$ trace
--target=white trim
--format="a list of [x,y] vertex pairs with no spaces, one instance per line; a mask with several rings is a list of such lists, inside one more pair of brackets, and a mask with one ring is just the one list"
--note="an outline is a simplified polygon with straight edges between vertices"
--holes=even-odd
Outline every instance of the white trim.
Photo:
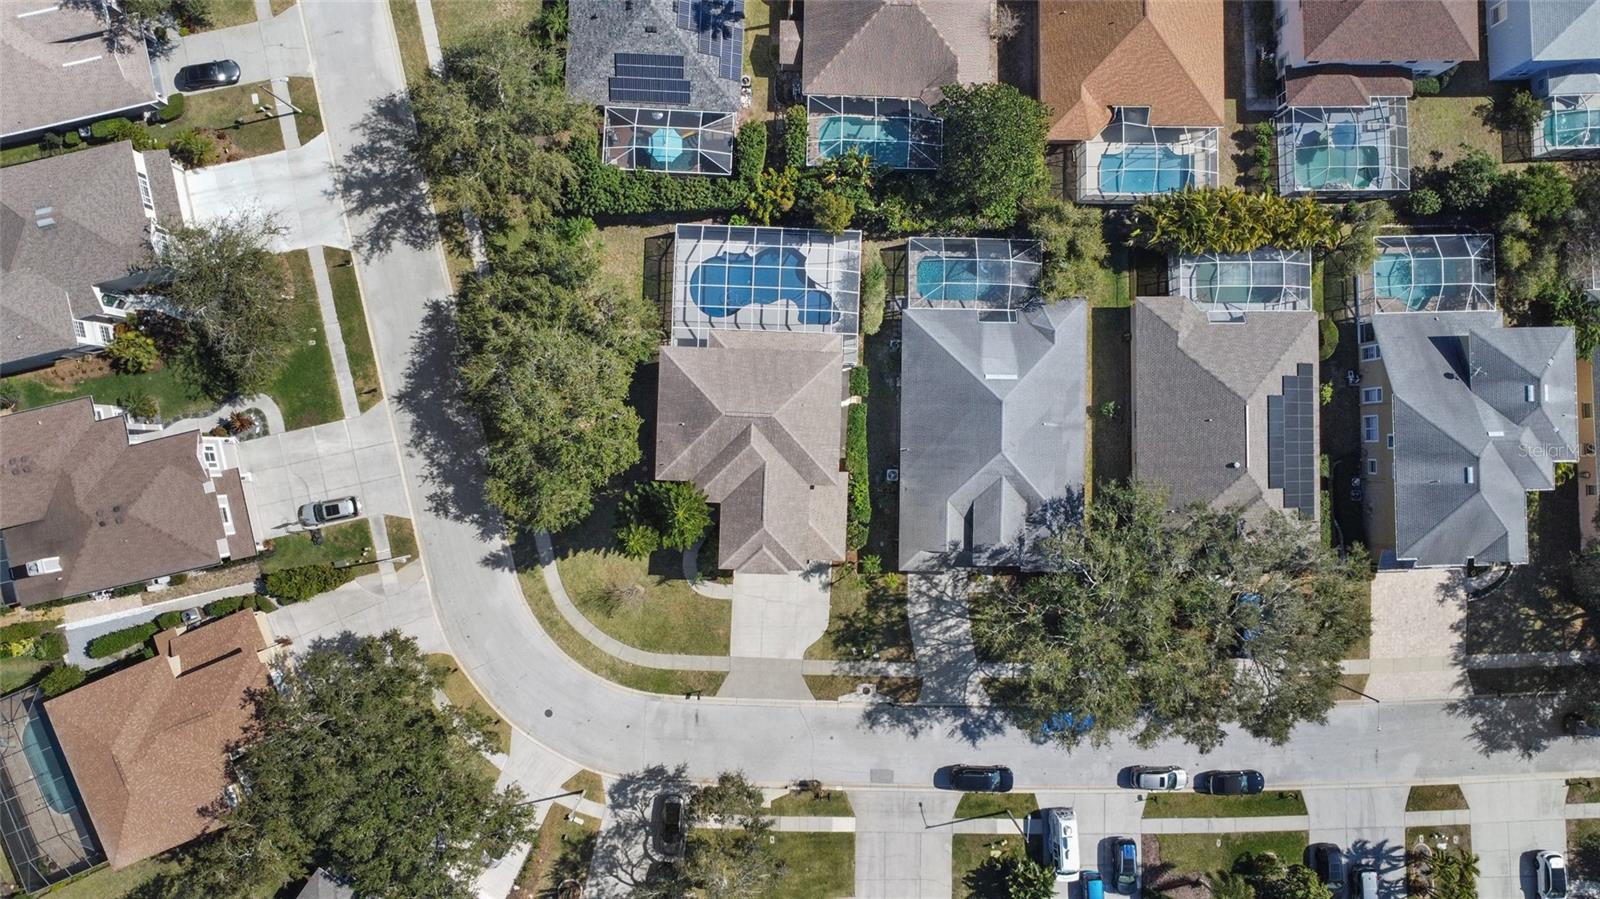
[[1378,460],[1374,457],[1369,457],[1367,460],[1367,474],[1373,476],[1377,475],[1378,471]]
[[1378,344],[1368,344],[1360,346],[1360,357],[1362,362],[1370,362],[1379,360],[1381,357],[1381,352]]
[[233,537],[236,533],[236,529],[231,512],[229,498],[226,494],[218,493],[216,497],[225,535]]
[[73,67],[92,62],[98,61],[104,57],[102,53],[97,55],[67,62],[61,64],[62,68]]

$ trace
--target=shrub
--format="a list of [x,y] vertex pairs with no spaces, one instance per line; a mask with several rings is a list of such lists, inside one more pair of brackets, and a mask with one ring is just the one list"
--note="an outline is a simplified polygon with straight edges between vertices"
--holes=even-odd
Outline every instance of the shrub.
[[1482,149],[1474,148],[1442,170],[1439,191],[1445,207],[1457,213],[1469,213],[1485,207],[1499,185],[1501,176],[1499,163],[1488,153]]
[[1044,156],[1046,138],[1051,122],[1048,108],[1006,84],[947,85],[937,111],[943,119],[943,151],[937,177],[942,189],[941,205],[959,215],[975,216],[1000,227],[1009,227],[1016,219],[1020,202],[1046,183]]
[[868,467],[867,410],[864,402],[849,406],[847,416],[846,453],[846,467],[849,474],[847,528],[847,545],[850,550],[859,549],[865,545],[872,513]]
[[1079,206],[1060,199],[1038,197],[1025,203],[1022,210],[1023,220],[1031,236],[1041,242],[1042,258],[1040,289],[1047,300],[1089,295],[1100,283],[1108,250],[1104,237],[1101,210],[1088,206]]
[[115,588],[111,591],[111,595],[117,597],[131,596],[146,592],[147,587],[145,582],[137,582],[139,583],[130,584]]
[[213,136],[206,132],[191,128],[178,133],[167,145],[173,158],[188,168],[197,168],[217,163],[222,157],[222,148]]
[[181,586],[187,583],[190,576],[186,573],[179,573],[169,576],[169,585],[174,587]]
[[284,569],[268,574],[264,580],[267,594],[288,603],[298,602],[335,589],[354,577],[347,569],[338,569],[328,563]]
[[734,175],[739,178],[752,180],[765,169],[768,146],[768,134],[765,122],[753,121],[741,126],[737,133],[735,145]]
[[1441,211],[1443,203],[1438,193],[1429,187],[1418,187],[1411,191],[1407,199],[1408,210],[1414,215],[1421,216],[1429,216],[1434,215]]
[[771,169],[765,170],[756,179],[746,199],[746,209],[751,219],[762,225],[769,225],[790,211],[798,200],[799,174],[796,168],[786,168],[782,171]]
[[138,646],[153,637],[161,628],[154,621],[108,633],[91,639],[86,648],[86,654],[91,658],[104,658],[112,656],[130,648]]
[[617,527],[616,536],[619,547],[624,554],[636,558],[645,558],[660,548],[660,537],[656,530],[648,525],[636,522],[627,522]]
[[1338,328],[1331,318],[1324,316],[1319,321],[1319,334],[1320,360],[1330,359],[1336,351],[1339,339]]
[[1248,194],[1236,188],[1222,187],[1167,193],[1145,199],[1134,207],[1135,226],[1131,236],[1145,247],[1171,252],[1194,253],[1244,253],[1266,246],[1295,250],[1333,247],[1341,233],[1329,210],[1309,197],[1291,199],[1272,194]]
[[836,193],[828,192],[820,195],[813,204],[813,215],[817,227],[831,234],[837,235],[849,228],[855,216],[856,206],[853,201]]
[[672,175],[653,171],[628,171],[603,163],[599,154],[598,136],[585,133],[574,136],[566,154],[576,175],[566,200],[569,213],[586,216],[634,215],[658,212],[720,213],[743,205],[757,173],[746,174],[741,168],[736,178]]
[[1438,78],[1431,76],[1425,76],[1414,79],[1413,83],[1415,94],[1419,96],[1430,96],[1437,95],[1440,91],[1442,86]]
[[268,612],[274,611],[277,607],[267,597],[256,595],[237,596],[216,600],[203,606],[203,611],[207,617],[222,617],[246,608],[250,608],[257,611]]
[[68,148],[74,148],[82,145],[82,138],[75,130],[66,132],[62,136],[62,141],[64,146]]
[[30,638],[4,642],[0,642],[0,658],[12,658],[31,657],[34,653],[36,641]]
[[68,647],[64,634],[58,630],[50,630],[40,635],[34,642],[33,653],[34,657],[41,660],[49,660],[60,659],[66,655]]
[[710,525],[710,509],[704,494],[692,483],[677,481],[653,481],[637,485],[627,492],[619,505],[617,539],[624,552],[635,557],[643,557],[658,549],[686,550],[700,540]]
[[42,149],[47,152],[59,151],[64,147],[64,139],[61,134],[53,132],[47,132],[41,137],[39,142]]
[[884,316],[887,292],[887,274],[878,251],[869,249],[865,266],[863,270],[860,298],[860,328],[863,334],[870,336],[877,333],[881,328]]
[[157,116],[162,123],[169,123],[181,118],[185,111],[186,102],[185,97],[182,93],[174,93],[169,98],[167,102],[157,110]]
[[82,684],[86,678],[85,671],[77,666],[68,664],[55,666],[50,669],[39,682],[40,688],[46,697],[52,698],[61,695]]
[[94,123],[91,127],[91,138],[100,143],[112,143],[122,141],[132,141],[134,149],[140,151],[158,149],[162,143],[146,128],[125,118],[114,118]]
[[1270,121],[1256,123],[1252,132],[1254,140],[1252,151],[1252,156],[1256,177],[1259,183],[1270,188],[1273,183],[1273,167],[1276,150],[1276,132],[1274,124]]
[[849,379],[849,388],[852,395],[864,398],[869,395],[870,387],[870,377],[868,368],[863,365],[857,365],[850,368]]
[[1531,132],[1539,127],[1545,111],[1543,102],[1534,96],[1526,89],[1518,88],[1504,102],[1497,115],[1497,127],[1504,131]]
[[795,105],[786,109],[783,124],[784,165],[789,168],[802,169],[807,165],[807,153],[809,137],[808,130],[809,121],[806,109],[803,105]]
[[112,366],[117,372],[125,374],[140,374],[152,370],[160,361],[160,356],[153,340],[140,332],[130,329],[119,329],[119,332],[106,347],[106,351],[111,360]]
[[31,640],[54,630],[57,626],[51,621],[35,619],[28,621],[17,622],[0,628],[0,643],[8,643]]
[[90,131],[91,139],[97,141],[109,141],[117,130],[134,124],[130,119],[118,117],[98,121],[90,124]]
[[177,628],[183,624],[182,616],[180,612],[176,611],[168,611],[159,614],[155,620],[156,625],[163,630]]

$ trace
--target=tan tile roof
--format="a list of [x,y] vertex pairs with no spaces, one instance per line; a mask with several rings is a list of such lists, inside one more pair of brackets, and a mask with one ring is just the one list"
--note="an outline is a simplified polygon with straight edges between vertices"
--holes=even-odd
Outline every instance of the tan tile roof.
[[0,17],[0,67],[6,79],[6,103],[0,104],[0,134],[19,133],[159,102],[150,56],[141,41],[119,53],[106,48],[104,19],[86,4],[59,3],[54,0],[11,0]]
[[814,562],[843,560],[847,476],[840,470],[843,384],[840,335],[715,330],[704,347],[669,347],[662,349],[656,446],[656,478],[693,482],[702,488],[711,502],[720,504],[719,568],[772,574],[804,569]]
[[950,83],[987,83],[995,81],[997,61],[990,33],[990,4],[968,0],[809,0],[805,8],[801,53],[803,90],[806,94],[911,98],[933,103],[940,99],[940,88]]
[[[184,432],[130,446],[123,416],[94,421],[92,399],[87,397],[0,417],[0,446],[4,447],[0,476],[0,525],[13,566],[59,556],[63,571],[18,579],[12,584],[19,602],[29,605],[213,565],[221,560],[217,541],[225,537],[216,496],[206,488],[212,484],[198,457],[199,432]],[[243,492],[241,488],[229,502],[237,525],[241,520],[247,540],[229,541],[230,556],[239,559],[255,554]]]
[[1313,0],[1301,4],[1304,58],[1328,63],[1421,60],[1476,60],[1478,56],[1478,0]]
[[243,738],[253,713],[246,691],[267,686],[267,669],[259,655],[272,644],[263,616],[246,610],[186,632],[167,631],[157,635],[158,656],[92,682],[45,703],[45,709],[112,868],[120,868],[192,840],[212,828],[229,778],[226,769],[228,749]]
[[1223,122],[1224,69],[1223,6],[1221,0],[1040,0],[1038,44],[1040,99],[1054,111],[1051,141],[1091,140],[1110,122],[1112,106],[1150,107],[1150,124],[1158,126],[1217,126]]
[[1290,69],[1285,78],[1286,103],[1292,106],[1365,107],[1375,97],[1410,97],[1413,91],[1411,72],[1401,67],[1320,66],[1308,69]]

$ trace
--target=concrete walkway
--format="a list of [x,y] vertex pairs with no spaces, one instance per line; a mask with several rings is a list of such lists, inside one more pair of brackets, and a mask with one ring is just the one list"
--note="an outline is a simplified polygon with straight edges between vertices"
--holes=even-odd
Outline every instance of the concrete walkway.
[[218,426],[219,422],[235,413],[255,409],[259,410],[265,418],[269,435],[285,431],[285,422],[281,410],[270,396],[263,394],[224,404],[208,415],[178,420],[164,426],[161,430],[132,436],[129,440],[133,443],[190,430],[209,431]]
[[1563,848],[1566,844],[1566,785],[1564,779],[1547,779],[1520,783],[1496,782],[1466,782],[1461,785],[1470,809],[1473,851],[1480,856],[1479,894],[1486,897],[1513,897],[1535,895],[1533,854],[1538,850]]
[[923,703],[986,705],[989,700],[981,685],[981,670],[976,658],[966,600],[967,571],[955,571],[936,575],[913,574],[908,576],[908,616],[919,672],[922,678],[919,701]]
[[732,585],[711,582],[700,577],[698,565],[698,553],[704,541],[691,547],[683,553],[682,566],[683,577],[695,593],[711,598],[732,600],[734,594]]
[[909,897],[949,897],[952,892],[952,843],[949,830],[926,825],[952,819],[961,794],[948,791],[851,791],[848,795],[856,817],[855,899],[905,899]]
[[382,573],[364,575],[330,592],[303,602],[285,605],[267,616],[275,635],[290,637],[299,648],[320,638],[332,638],[346,632],[361,636],[375,636],[395,628],[415,638],[425,653],[450,652],[434,615],[422,563],[415,562],[395,572],[393,586],[388,586]]

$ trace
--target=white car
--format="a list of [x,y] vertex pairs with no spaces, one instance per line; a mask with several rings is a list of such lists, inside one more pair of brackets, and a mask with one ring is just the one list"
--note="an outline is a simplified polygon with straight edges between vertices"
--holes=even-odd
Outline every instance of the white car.
[[1537,856],[1537,868],[1538,896],[1542,899],[1565,899],[1568,895],[1568,877],[1564,858],[1561,853],[1552,851],[1540,851]]
[[1052,808],[1045,810],[1042,817],[1045,825],[1044,848],[1047,864],[1055,870],[1057,879],[1075,883],[1079,879],[1081,862],[1074,809],[1068,808]]
[[1189,782],[1189,776],[1186,770],[1173,766],[1135,766],[1130,770],[1133,788],[1149,791],[1175,791],[1185,789]]

